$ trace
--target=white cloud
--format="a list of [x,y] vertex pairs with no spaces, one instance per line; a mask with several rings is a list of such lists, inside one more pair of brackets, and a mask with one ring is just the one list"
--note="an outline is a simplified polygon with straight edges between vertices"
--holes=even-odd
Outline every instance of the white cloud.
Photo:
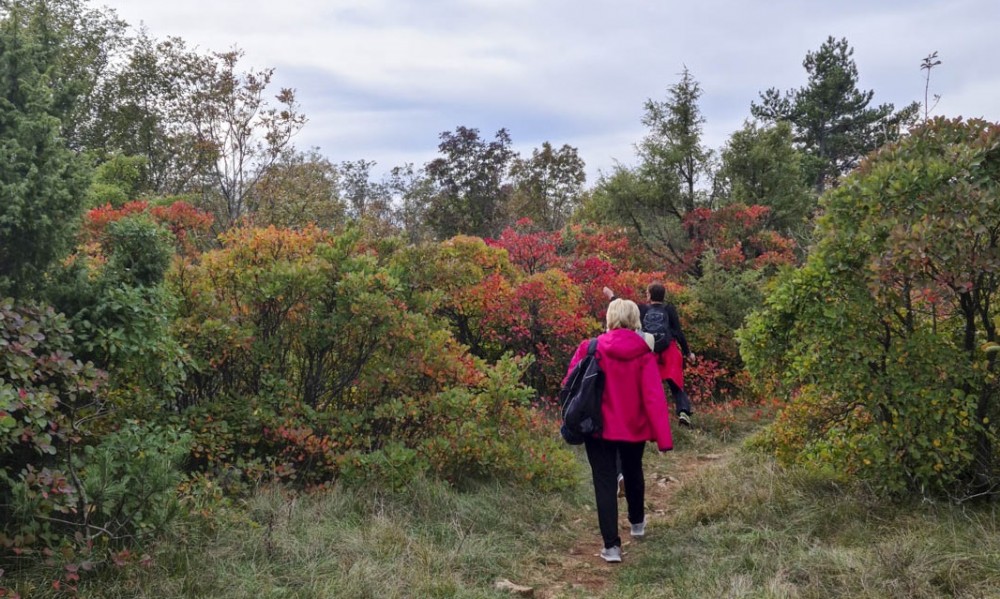
[[875,89],[875,101],[902,105],[923,96],[923,79],[918,62],[936,49],[944,63],[932,73],[931,92],[942,95],[937,114],[974,114],[1000,121],[1000,73],[992,63],[999,48],[992,30],[1000,17],[1000,4],[990,0],[848,0],[840,2],[707,0],[700,3],[576,0],[291,0],[286,2],[219,0],[113,0],[107,3],[133,25],[143,20],[155,36],[177,35],[204,49],[226,49],[236,44],[246,50],[246,66],[275,66],[279,83],[299,89],[299,98],[310,121],[300,138],[339,159],[372,158],[388,169],[401,158],[421,165],[435,156],[439,133],[459,125],[476,127],[489,139],[498,128],[509,127],[516,147],[526,152],[546,141],[577,146],[592,180],[598,171],[635,160],[632,146],[642,138],[642,105],[648,98],[663,99],[685,64],[702,86],[706,144],[717,148],[749,115],[750,102],[769,86],[785,90],[805,84],[802,59],[829,36],[846,37],[854,47],[863,89]]

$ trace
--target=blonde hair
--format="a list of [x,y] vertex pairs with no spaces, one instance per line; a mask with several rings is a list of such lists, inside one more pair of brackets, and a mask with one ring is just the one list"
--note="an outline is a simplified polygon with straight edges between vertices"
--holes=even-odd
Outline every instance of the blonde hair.
[[640,315],[639,309],[636,303],[630,300],[622,299],[615,299],[609,304],[606,315],[606,320],[607,330],[623,329],[637,330],[641,328]]

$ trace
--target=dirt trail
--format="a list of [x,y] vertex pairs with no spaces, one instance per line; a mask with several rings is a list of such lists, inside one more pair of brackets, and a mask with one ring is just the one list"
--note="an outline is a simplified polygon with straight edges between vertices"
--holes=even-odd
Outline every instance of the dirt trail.
[[[574,519],[574,523],[582,532],[568,553],[554,556],[536,580],[546,581],[535,585],[534,598],[549,599],[601,597],[613,585],[617,570],[623,564],[606,564],[597,554],[602,545],[594,509],[586,511],[581,510]],[[673,518],[673,496],[693,474],[722,457],[718,454],[704,454],[692,450],[672,452],[663,455],[648,450],[643,459],[646,482],[646,510],[649,527],[647,534],[650,539],[643,542],[655,542],[656,534]],[[626,563],[634,559],[636,554],[642,551],[642,543],[632,543],[629,537],[625,501],[622,497],[619,504],[619,523],[623,544],[623,558]]]

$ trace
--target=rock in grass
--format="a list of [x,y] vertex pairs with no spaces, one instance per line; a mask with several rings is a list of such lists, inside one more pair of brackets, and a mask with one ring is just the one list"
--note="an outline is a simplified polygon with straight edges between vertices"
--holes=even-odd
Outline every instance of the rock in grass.
[[507,591],[518,596],[525,597],[534,597],[534,588],[518,585],[506,579],[500,579],[495,582],[495,589],[503,591]]

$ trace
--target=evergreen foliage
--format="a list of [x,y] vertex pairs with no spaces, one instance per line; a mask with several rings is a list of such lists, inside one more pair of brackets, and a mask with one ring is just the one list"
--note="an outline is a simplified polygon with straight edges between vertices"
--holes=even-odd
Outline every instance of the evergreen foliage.
[[0,294],[23,296],[38,286],[47,267],[71,248],[72,235],[89,181],[85,164],[66,144],[61,135],[62,118],[68,111],[56,85],[60,72],[53,47],[57,42],[50,37],[54,34],[34,19],[20,3],[12,3],[0,21]]
[[920,108],[916,102],[896,112],[892,103],[870,107],[875,92],[858,90],[858,70],[853,58],[854,51],[845,38],[837,40],[831,35],[817,51],[808,53],[802,64],[808,74],[808,85],[782,95],[777,89],[771,88],[760,94],[761,104],[752,104],[751,111],[754,117],[767,122],[787,121],[793,125],[796,139],[809,159],[805,164],[808,179],[819,194],[835,183],[837,178],[853,169],[862,157],[887,142],[898,138],[907,124],[912,123]]

